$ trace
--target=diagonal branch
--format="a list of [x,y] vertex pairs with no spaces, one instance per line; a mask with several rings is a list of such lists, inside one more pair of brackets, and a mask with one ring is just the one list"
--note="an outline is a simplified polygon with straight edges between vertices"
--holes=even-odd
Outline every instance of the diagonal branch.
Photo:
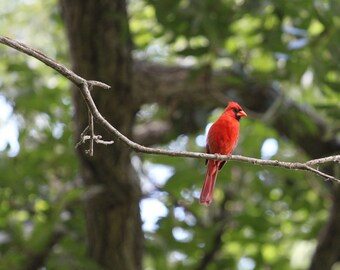
[[90,80],[86,80],[79,76],[69,69],[63,65],[58,63],[54,60],[45,55],[41,52],[37,50],[33,49],[22,43],[7,37],[0,36],[0,43],[8,46],[16,50],[33,57],[55,70],[62,75],[75,84],[75,85],[80,86],[83,84],[89,84],[87,85],[97,86],[106,89],[110,89],[110,86],[104,83],[96,81]]
[[[0,36],[0,43],[1,43],[35,58],[52,68],[79,87],[82,88],[84,84],[87,89],[92,89],[94,85],[104,89],[108,89],[111,87],[104,83],[98,81],[90,80],[86,80],[79,76],[69,69],[63,65],[58,63],[41,52],[37,50],[33,49],[22,43],[4,36]],[[100,135],[95,135],[94,132],[93,115],[91,114],[91,110],[89,110],[89,124],[82,133],[81,140],[76,144],[76,148],[82,144],[89,139],[90,141],[90,146],[86,153],[93,157],[93,146],[94,142],[106,145],[114,143],[111,141],[102,141]],[[88,131],[90,134],[89,136],[85,136]],[[91,100],[93,98],[89,95]]]
[[54,229],[47,237],[41,247],[37,250],[28,250],[26,251],[27,255],[25,258],[25,260],[21,269],[28,270],[32,270],[44,268],[45,267],[43,267],[46,261],[46,259],[52,251],[54,246],[61,241],[61,240],[66,234],[66,232],[61,228],[54,228]]
[[[97,123],[108,131],[112,135],[130,147],[134,151],[148,154],[174,156],[172,157],[184,157],[210,159],[231,160],[249,163],[254,165],[279,167],[292,170],[299,170],[308,171],[320,176],[326,180],[330,180],[334,182],[340,183],[340,180],[319,170],[310,166],[328,163],[340,163],[340,155],[331,156],[312,160],[304,163],[298,162],[286,162],[275,160],[264,160],[236,155],[232,155],[228,156],[224,155],[218,155],[184,151],[174,151],[163,149],[147,147],[143,146],[132,141],[121,133],[104,118],[98,110],[91,96],[90,91],[94,85],[108,90],[111,87],[101,82],[85,80],[64,66],[60,64],[36,50],[32,49],[21,43],[6,37],[0,36],[0,43],[6,45],[33,57],[39,60],[55,70],[79,87],[80,90],[91,116],[89,126],[83,134],[89,131],[91,133],[87,139],[85,136],[81,137],[81,142],[85,141],[89,139],[92,141],[90,145],[89,154],[93,153],[93,141],[97,143],[103,143],[93,134],[93,126],[91,123],[92,116]],[[104,145],[112,142],[103,142]]]

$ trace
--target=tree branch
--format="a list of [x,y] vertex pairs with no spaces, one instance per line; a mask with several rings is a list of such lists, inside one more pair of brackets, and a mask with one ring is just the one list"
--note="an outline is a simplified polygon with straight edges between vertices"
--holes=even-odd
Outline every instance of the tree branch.
[[302,149],[312,158],[317,158],[321,155],[329,156],[340,151],[340,141],[337,137],[333,128],[322,115],[305,105],[294,102],[284,96],[280,88],[271,81],[255,80],[249,74],[237,69],[221,69],[215,70],[193,67],[169,66],[142,61],[134,60],[134,86],[135,98],[139,104],[150,103],[155,103],[166,106],[168,110],[167,118],[172,122],[172,134],[193,133],[202,127],[210,111],[217,106],[223,106],[230,100],[236,100],[243,104],[247,110],[252,112],[252,116],[272,127],[283,137],[287,137]]
[[110,86],[104,83],[96,81],[90,80],[86,80],[76,74],[72,71],[67,68],[63,65],[58,63],[41,52],[37,50],[33,49],[22,43],[7,37],[0,36],[0,43],[8,46],[16,50],[33,57],[55,70],[62,75],[79,87],[83,84],[87,84],[93,86],[97,86],[106,89],[110,89]]
[[[60,64],[36,50],[32,49],[21,43],[6,37],[0,36],[0,43],[1,43],[22,52],[39,60],[55,70],[79,87],[90,114],[89,121],[89,125],[82,134],[81,142],[85,142],[87,139],[91,139],[89,154],[93,154],[93,141],[97,143],[107,144],[113,142],[101,142],[98,137],[94,135],[93,126],[91,122],[92,118],[101,126],[107,130],[112,135],[123,142],[133,150],[137,152],[149,154],[196,158],[230,160],[239,161],[254,164],[254,165],[279,167],[292,170],[299,170],[308,171],[334,182],[340,183],[340,180],[319,170],[310,166],[333,162],[340,163],[340,155],[330,156],[325,158],[315,159],[304,163],[296,162],[286,162],[275,160],[264,160],[236,155],[226,156],[228,155],[208,154],[196,152],[180,151],[174,151],[163,149],[146,147],[132,141],[122,134],[105,119],[98,110],[91,96],[90,91],[94,85],[108,90],[111,87],[101,82],[88,80],[86,80],[79,76],[64,66]],[[87,132],[91,132],[88,137],[84,136]]]
[[27,256],[22,268],[24,270],[35,270],[41,268],[44,264],[46,260],[51,252],[53,248],[62,238],[66,233],[62,230],[59,228],[55,228],[47,238],[41,249],[37,251],[27,251]]

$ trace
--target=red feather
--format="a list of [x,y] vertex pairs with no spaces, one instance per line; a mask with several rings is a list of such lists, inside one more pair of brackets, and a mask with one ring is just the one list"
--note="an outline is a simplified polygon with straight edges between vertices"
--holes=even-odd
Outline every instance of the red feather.
[[[206,149],[207,153],[225,155],[230,155],[233,151],[236,146],[238,138],[239,132],[239,121],[241,117],[248,116],[243,110],[238,103],[234,102],[229,102],[228,106],[223,113],[218,119],[211,127],[208,133]],[[218,172],[222,168],[226,161],[218,160],[207,160],[206,162],[208,165],[205,181],[202,190],[200,198],[200,203],[208,206],[212,202],[214,189]]]

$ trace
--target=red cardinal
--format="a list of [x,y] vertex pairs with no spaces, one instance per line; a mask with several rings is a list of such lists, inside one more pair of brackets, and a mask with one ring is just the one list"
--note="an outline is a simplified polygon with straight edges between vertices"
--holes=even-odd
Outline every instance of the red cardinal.
[[[243,117],[247,115],[243,110],[239,104],[235,102],[229,102],[228,106],[223,113],[219,118],[211,127],[208,133],[206,149],[206,152],[211,154],[230,155],[233,151],[236,146],[238,138],[239,132],[239,120]],[[206,164],[208,164],[208,166],[205,180],[200,197],[200,203],[204,205],[209,206],[213,199],[214,188],[217,176],[219,170],[221,170],[226,161],[218,160],[206,160]]]

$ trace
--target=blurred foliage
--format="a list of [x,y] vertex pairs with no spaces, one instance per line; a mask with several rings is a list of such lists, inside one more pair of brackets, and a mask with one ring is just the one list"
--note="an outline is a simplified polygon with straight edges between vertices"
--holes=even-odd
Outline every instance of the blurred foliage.
[[[164,204],[168,211],[161,215],[156,226],[147,231],[147,258],[145,262],[146,269],[200,269],[204,256],[217,246],[213,261],[205,269],[306,269],[316,243],[318,232],[328,215],[329,195],[324,183],[310,174],[279,169],[262,168],[231,162],[219,173],[214,204],[207,209],[201,207],[197,202],[206,167],[201,160],[180,160],[167,157],[143,157],[147,161],[156,164],[165,164],[172,168],[172,176],[165,182],[162,175],[147,174],[151,169],[147,165],[145,181],[154,182],[155,189],[147,190],[151,196]],[[268,84],[273,83],[296,102],[313,106],[330,122],[331,137],[339,132],[340,123],[339,96],[339,52],[338,48],[340,27],[338,13],[340,6],[336,1],[301,0],[292,2],[278,1],[229,0],[223,1],[205,0],[199,1],[171,0],[159,1],[151,0],[139,1],[131,1],[130,8],[136,15],[131,18],[131,28],[137,48],[137,57],[184,65],[207,65],[217,68],[230,68],[237,72]],[[250,118],[242,120],[241,135],[237,152],[248,156],[265,157],[262,147],[268,138],[274,138],[278,144],[278,151],[269,157],[288,161],[307,160],[304,152],[261,122]],[[184,150],[205,151],[196,145],[197,136],[187,137],[181,135],[169,145],[178,145]],[[223,227],[220,247],[216,238]],[[220,112],[214,112],[210,121],[214,121]],[[154,118],[158,117],[160,110],[154,112]],[[300,129],[292,123],[292,128]]]
[[[147,256],[146,265],[152,269],[196,269],[200,264],[204,255],[214,248],[219,231],[223,228],[221,247],[218,247],[214,259],[206,269],[293,269],[305,269],[316,243],[316,237],[328,214],[329,196],[324,184],[317,178],[307,173],[278,169],[264,168],[233,162],[229,162],[219,174],[213,204],[208,208],[203,207],[198,204],[198,199],[205,172],[205,167],[202,160],[179,160],[169,157],[157,158],[146,157],[150,162],[165,164],[174,168],[173,174],[163,186],[157,185],[158,179],[149,176],[149,181],[153,182],[156,189],[150,191],[150,196],[156,198],[164,204],[168,210],[167,214],[159,218],[157,226],[146,232],[147,240]],[[274,131],[264,127],[262,123],[247,119],[242,124],[242,132],[236,152],[255,157],[261,157],[260,147],[269,136],[279,141],[279,150],[273,158],[290,161],[307,159],[304,155],[287,141],[281,141]],[[195,145],[195,138],[188,138],[188,145]],[[197,147],[190,147],[190,150],[204,150]]]
[[[35,60],[2,45],[0,51],[1,62],[0,67],[1,73],[0,88],[1,108],[8,113],[2,113],[0,124],[1,150],[0,155],[0,199],[0,269],[22,269],[29,264],[30,259],[40,255],[44,256],[45,251],[51,250],[45,264],[48,269],[96,269],[94,263],[86,258],[86,245],[79,246],[79,242],[85,243],[85,229],[81,204],[83,190],[77,178],[77,164],[74,152],[72,117],[72,100],[68,82],[54,71]],[[5,1],[1,0],[0,21],[1,34],[26,42],[30,46],[38,49],[61,62],[67,64],[67,44],[56,0],[43,1]],[[50,243],[55,243],[50,247]]]
[[[229,161],[219,175],[213,204],[208,208],[200,206],[197,201],[205,172],[204,162],[200,160],[152,156],[134,156],[133,163],[141,178],[145,194],[162,205],[165,210],[161,216],[153,209],[145,209],[144,218],[158,217],[157,223],[145,230],[146,242],[145,269],[198,269],[206,254],[216,249],[213,262],[204,269],[305,269],[316,243],[317,235],[328,214],[329,195],[322,180],[306,173],[254,166]],[[284,93],[295,101],[313,106],[330,122],[330,130],[339,131],[340,125],[339,95],[340,77],[339,71],[340,55],[339,47],[340,5],[337,1],[309,0],[287,1],[241,0],[202,0],[198,1],[180,0],[130,0],[129,5],[131,30],[135,44],[134,56],[158,62],[229,68],[261,81],[278,84]],[[86,241],[84,221],[81,205],[84,191],[77,177],[77,166],[72,135],[72,103],[68,82],[53,71],[36,61],[2,46],[0,67],[1,73],[0,85],[2,105],[9,110],[8,117],[0,117],[0,136],[5,142],[0,144],[0,269],[18,269],[25,264],[30,256],[44,250],[50,241],[60,238],[52,247],[45,264],[47,269],[96,269],[95,264],[86,258]],[[3,34],[21,40],[63,63],[67,63],[67,44],[56,0],[9,1],[1,0],[0,25]],[[264,157],[263,143],[270,137],[278,143],[278,149],[270,157],[287,161],[308,160],[303,151],[260,121],[248,118],[241,122],[241,134],[236,152],[253,157]],[[162,147],[200,151],[205,148],[196,144],[204,133],[204,129],[198,134],[179,134],[177,138]],[[141,108],[137,120],[141,122],[163,118],[167,110],[155,104],[147,104]],[[216,120],[220,111],[212,112],[210,121]],[[14,129],[13,136],[7,134],[9,125]]]

